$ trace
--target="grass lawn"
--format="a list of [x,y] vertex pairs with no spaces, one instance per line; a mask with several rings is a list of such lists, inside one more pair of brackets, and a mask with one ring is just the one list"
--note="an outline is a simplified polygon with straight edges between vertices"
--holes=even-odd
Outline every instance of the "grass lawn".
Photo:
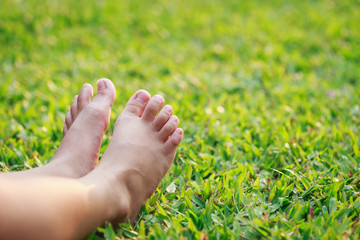
[[[161,93],[178,115],[185,134],[174,163],[155,193],[142,209],[139,220],[134,227],[124,223],[118,230],[109,226],[98,230],[108,239],[120,238],[179,239],[254,239],[258,238],[289,239],[360,239],[360,175],[359,171],[360,155],[360,2],[344,0],[312,1],[209,0],[205,1],[178,0],[172,1],[84,1],[1,0],[0,8],[0,171],[22,170],[42,165],[50,160],[61,140],[63,120],[74,96],[86,81],[94,85],[97,78],[106,77],[113,80],[117,89],[117,97],[112,114],[112,124],[123,108],[128,98],[139,88],[147,89],[151,94]],[[102,148],[103,153],[109,142],[113,125],[108,129]],[[88,239],[97,239],[99,234],[93,233]]]

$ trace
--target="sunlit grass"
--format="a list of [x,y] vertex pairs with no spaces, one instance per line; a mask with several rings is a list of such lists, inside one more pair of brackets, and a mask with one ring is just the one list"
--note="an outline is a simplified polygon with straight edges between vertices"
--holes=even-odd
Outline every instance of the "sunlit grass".
[[[360,238],[359,217],[360,207],[359,186],[360,60],[360,5],[358,1],[154,1],[6,1],[1,2],[0,13],[0,165],[3,171],[21,170],[41,165],[50,160],[62,138],[61,132],[64,116],[74,96],[85,82],[94,84],[96,79],[106,77],[113,80],[117,88],[117,99],[112,111],[112,122],[117,117],[129,97],[139,88],[147,89],[151,94],[161,93],[173,107],[185,131],[185,135],[174,164],[154,195],[142,209],[138,223],[133,227],[124,223],[117,231],[109,227],[100,230],[107,238],[124,237],[137,237],[153,239],[202,239],[307,238],[314,239],[345,238],[356,239]],[[107,147],[112,130],[110,126],[101,151]]]

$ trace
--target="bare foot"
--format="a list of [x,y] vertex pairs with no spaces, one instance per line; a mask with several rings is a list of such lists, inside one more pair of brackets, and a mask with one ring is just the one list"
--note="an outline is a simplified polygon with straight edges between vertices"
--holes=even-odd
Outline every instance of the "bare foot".
[[111,107],[115,98],[115,88],[112,82],[107,79],[101,79],[97,81],[98,94],[91,100],[93,90],[90,84],[84,84],[79,94],[74,99],[69,111],[66,116],[63,130],[64,138],[52,160],[45,166],[31,169],[27,171],[10,173],[15,176],[22,175],[46,175],[77,178],[85,175],[95,168],[98,163],[100,149],[103,136],[110,120]]
[[163,105],[165,100],[160,96],[156,94],[152,99],[149,93],[141,89],[129,100],[123,112],[118,118],[116,122],[112,139],[97,168],[80,180],[90,185],[93,182],[98,182],[100,178],[107,184],[103,189],[107,189],[108,194],[104,194],[106,203],[111,208],[107,220],[114,223],[136,218],[141,207],[152,194],[168,170],[174,159],[177,147],[181,141],[183,136],[183,129],[177,128],[179,121],[176,116],[171,116],[173,112],[172,108],[168,105],[163,108],[157,116],[156,115]]
[[101,79],[97,81],[98,94],[90,101],[92,94],[92,90],[89,85],[85,84],[71,107],[66,119],[63,131],[65,135],[55,155],[49,165],[53,164],[62,170],[61,174],[70,177],[81,177],[85,175],[95,168],[98,163],[98,159],[102,140],[105,131],[109,124],[110,119],[111,107],[115,99],[115,88],[112,82],[107,79]]

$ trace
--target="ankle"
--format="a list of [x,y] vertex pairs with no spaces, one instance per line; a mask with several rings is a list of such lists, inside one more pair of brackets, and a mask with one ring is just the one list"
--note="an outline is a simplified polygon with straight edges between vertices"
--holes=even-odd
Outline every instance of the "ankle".
[[93,186],[95,187],[92,193],[95,194],[91,196],[93,203],[94,208],[98,208],[98,212],[102,214],[101,215],[102,222],[109,222],[115,224],[126,221],[129,217],[130,213],[130,198],[125,186],[118,179],[111,171],[102,171],[99,167],[89,174],[79,180],[89,186]]
[[133,168],[123,168],[123,165],[121,169],[117,169],[109,170],[108,167],[105,171],[108,182],[112,192],[112,197],[115,198],[116,202],[122,202],[118,205],[118,209],[116,210],[117,216],[123,216],[123,219],[118,218],[114,221],[121,222],[129,220],[134,220],[138,214],[141,207],[146,201],[148,197],[145,181],[144,177],[140,170]]
[[90,167],[84,168],[86,167],[80,165],[76,165],[76,162],[72,161],[65,157],[61,156],[59,157],[54,157],[49,163],[42,167],[42,168],[47,170],[43,172],[49,173],[47,174],[54,176],[59,176],[69,178],[78,178],[86,175],[90,170],[87,169],[91,169]]
[[148,197],[145,180],[143,174],[137,169],[126,169],[128,170],[122,172],[121,175],[121,179],[124,179],[124,185],[130,199],[130,214],[133,215],[138,213],[142,205],[145,204],[146,200]]

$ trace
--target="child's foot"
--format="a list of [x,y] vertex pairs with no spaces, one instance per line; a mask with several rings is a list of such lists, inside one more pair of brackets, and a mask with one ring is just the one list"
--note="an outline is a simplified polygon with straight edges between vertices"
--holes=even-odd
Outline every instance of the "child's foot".
[[10,173],[14,175],[46,175],[68,177],[78,178],[83,176],[95,168],[97,164],[102,140],[105,131],[109,124],[111,108],[115,98],[115,88],[112,82],[107,79],[101,79],[97,81],[98,94],[91,100],[94,92],[90,84],[85,84],[78,95],[74,99],[69,111],[66,116],[63,130],[64,138],[52,160],[45,166],[31,169],[27,171]]
[[97,81],[98,94],[91,101],[92,93],[92,88],[89,84],[85,84],[78,95],[75,99],[66,117],[63,132],[65,136],[52,160],[48,165],[50,166],[55,165],[61,173],[61,176],[76,177],[81,177],[93,170],[98,163],[98,159],[103,136],[109,124],[110,119],[111,107],[115,99],[115,88],[112,82],[107,79],[101,79]]
[[97,168],[81,180],[88,183],[99,181],[99,178],[104,179],[107,184],[103,189],[108,189],[106,196],[106,204],[111,207],[110,215],[107,220],[114,222],[120,222],[129,219],[134,219],[137,215],[140,208],[155,190],[158,185],[168,170],[174,159],[177,147],[181,141],[183,136],[183,129],[177,128],[179,121],[177,117],[172,115],[172,108],[169,106],[165,106],[156,117],[164,102],[163,97],[156,95],[150,99],[150,95],[146,91],[140,90],[129,100],[124,110],[117,120],[115,126],[112,139]]

